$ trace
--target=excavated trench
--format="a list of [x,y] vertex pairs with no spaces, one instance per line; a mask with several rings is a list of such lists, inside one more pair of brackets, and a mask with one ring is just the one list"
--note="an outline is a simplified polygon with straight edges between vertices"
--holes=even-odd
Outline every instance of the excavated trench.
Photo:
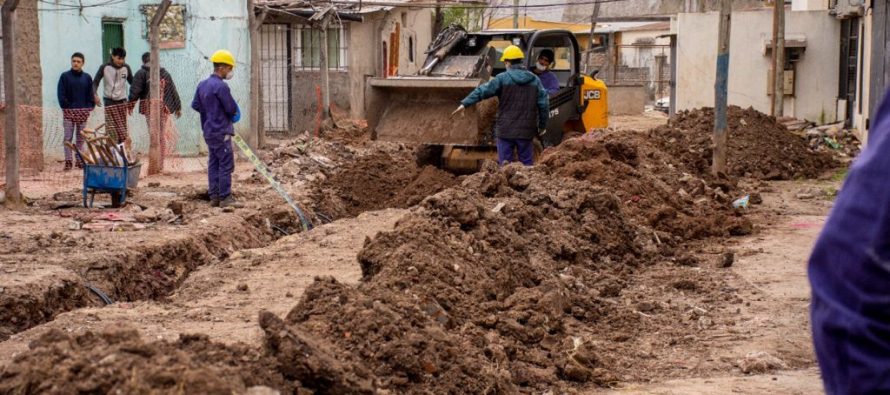
[[[279,196],[247,188],[242,194],[245,201],[261,202],[265,207],[255,210],[244,209],[233,213],[216,213],[207,208],[206,193],[186,193],[182,202],[187,213],[176,228],[162,228],[112,234],[74,234],[66,232],[54,232],[29,239],[25,245],[11,251],[0,251],[12,259],[18,254],[30,254],[49,263],[35,270],[34,279],[23,286],[0,287],[0,342],[14,334],[52,320],[57,314],[86,307],[97,307],[111,302],[164,301],[199,267],[223,262],[235,251],[268,246],[280,238],[301,231],[299,220],[288,207],[278,203]],[[406,151],[380,152],[358,158],[330,172],[309,188],[310,208],[316,223],[354,217],[364,212],[388,208],[405,208],[418,204],[422,199],[458,183],[456,176],[431,166],[419,167],[413,163],[412,153]]]
[[164,301],[199,267],[224,261],[233,253],[240,250],[265,247],[299,227],[296,217],[281,207],[231,213],[214,213],[201,201],[186,203],[196,211],[181,217],[179,226],[164,226],[129,232],[33,232],[13,246],[0,250],[0,265],[8,276],[0,285],[0,342],[14,334],[52,320],[57,314],[85,307],[100,306],[114,302],[130,302],[146,300]]

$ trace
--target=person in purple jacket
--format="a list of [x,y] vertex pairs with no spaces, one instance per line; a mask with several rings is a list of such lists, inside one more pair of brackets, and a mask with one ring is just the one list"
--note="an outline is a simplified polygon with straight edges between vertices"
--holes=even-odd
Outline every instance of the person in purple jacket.
[[244,206],[233,198],[231,190],[232,176],[234,169],[234,155],[232,141],[234,134],[234,124],[240,120],[241,114],[237,104],[231,94],[229,87],[225,82],[234,76],[235,59],[231,52],[224,50],[217,50],[210,59],[214,66],[214,73],[198,84],[192,104],[192,108],[199,113],[203,132],[203,136],[209,150],[208,165],[208,194],[213,207],[228,207],[239,208]]
[[[64,142],[73,142],[78,150],[83,149],[84,139],[81,133],[84,128],[86,122],[95,106],[92,77],[83,70],[85,59],[83,54],[76,52],[71,57],[71,69],[61,74],[57,88],[57,98],[63,114]],[[66,145],[64,149],[65,162],[64,171],[72,170],[73,154],[70,148]],[[75,165],[79,168],[83,166],[80,157]]]
[[537,60],[536,67],[532,70],[534,73],[540,80],[545,90],[547,91],[548,95],[552,95],[556,93],[560,90],[560,85],[558,79],[555,74],[550,70],[554,62],[554,52],[549,49],[545,49],[540,52]]
[[890,184],[887,180],[890,169],[890,100],[886,95],[874,117],[866,148],[850,167],[849,172],[810,258],[808,272],[812,291],[811,318],[814,346],[827,394],[890,394]]

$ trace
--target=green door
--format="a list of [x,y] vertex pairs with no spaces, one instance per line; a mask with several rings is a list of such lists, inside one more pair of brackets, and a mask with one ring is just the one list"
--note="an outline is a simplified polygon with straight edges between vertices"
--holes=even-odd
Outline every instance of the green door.
[[102,28],[102,41],[103,57],[102,61],[105,62],[109,60],[111,51],[113,48],[124,47],[124,41],[123,26],[121,22],[109,21],[104,21]]

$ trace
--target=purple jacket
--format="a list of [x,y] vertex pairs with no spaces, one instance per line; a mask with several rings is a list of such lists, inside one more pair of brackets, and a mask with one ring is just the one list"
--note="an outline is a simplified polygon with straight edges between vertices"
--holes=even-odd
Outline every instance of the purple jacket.
[[558,79],[554,73],[549,70],[547,70],[540,74],[535,74],[540,78],[541,82],[547,93],[551,95],[559,91],[560,87]]
[[218,75],[214,74],[198,84],[192,104],[192,108],[199,113],[204,137],[208,143],[224,141],[224,135],[234,135],[234,129],[232,119],[238,110],[237,104],[232,96],[228,86]]
[[888,179],[890,168],[890,103],[886,96],[874,117],[868,146],[852,165],[830,215],[809,260],[809,275],[813,296],[811,311],[814,344],[827,394],[890,393],[890,183]]

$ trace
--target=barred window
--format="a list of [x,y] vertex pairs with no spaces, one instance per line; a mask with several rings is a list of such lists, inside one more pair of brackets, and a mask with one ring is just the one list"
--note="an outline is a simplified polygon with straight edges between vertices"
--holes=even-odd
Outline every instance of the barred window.
[[[316,70],[320,69],[320,62],[321,48],[320,44],[321,36],[321,32],[309,26],[301,26],[296,27],[296,51],[295,62],[297,70]],[[328,50],[328,64],[330,69],[346,70],[348,65],[348,51],[347,44],[348,38],[346,26],[336,26],[328,28],[327,40]]]

